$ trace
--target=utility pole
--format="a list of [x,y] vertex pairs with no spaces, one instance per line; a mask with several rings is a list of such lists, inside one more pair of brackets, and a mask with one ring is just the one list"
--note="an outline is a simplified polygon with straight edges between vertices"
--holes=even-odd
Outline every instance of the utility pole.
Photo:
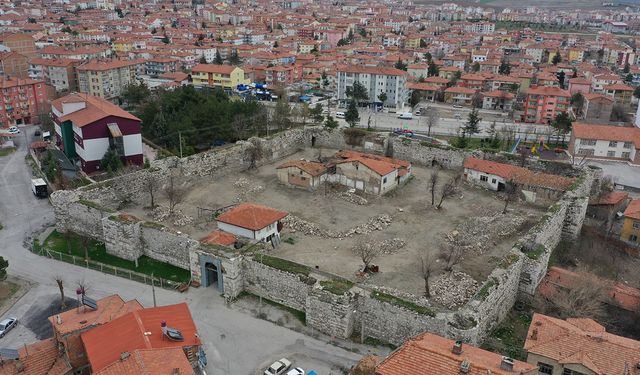
[[182,140],[181,133],[179,130],[178,134],[179,132],[179,146],[180,158],[184,157],[183,156],[182,147]]
[[152,288],[153,302],[153,306],[156,307],[157,307],[156,301],[156,297],[154,281],[154,275],[152,272],[151,278]]

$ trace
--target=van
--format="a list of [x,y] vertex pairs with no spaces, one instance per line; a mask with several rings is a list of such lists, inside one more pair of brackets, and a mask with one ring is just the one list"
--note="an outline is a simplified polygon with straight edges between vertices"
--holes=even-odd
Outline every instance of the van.
[[31,189],[33,194],[37,197],[42,198],[47,197],[48,193],[48,188],[46,183],[43,179],[39,178],[35,179],[31,179]]
[[340,119],[344,119],[345,117],[345,113],[343,112],[336,112],[335,117]]
[[413,116],[411,112],[401,112],[403,113],[399,113],[398,116],[399,119],[404,119],[409,120],[413,118]]

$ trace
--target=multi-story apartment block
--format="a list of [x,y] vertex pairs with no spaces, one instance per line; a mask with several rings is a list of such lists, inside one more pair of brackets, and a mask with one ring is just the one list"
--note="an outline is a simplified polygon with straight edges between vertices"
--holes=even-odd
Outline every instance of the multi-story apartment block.
[[529,123],[550,124],[560,112],[567,112],[571,96],[569,92],[558,87],[544,87],[532,86],[529,90],[526,98],[524,102],[524,112],[522,116],[522,121]]
[[48,100],[44,81],[40,81],[29,79],[23,79],[4,77],[0,77],[0,90],[2,98],[0,102],[0,127],[6,127],[14,125],[40,123],[40,115],[44,113],[48,110]]
[[151,77],[155,78],[163,74],[176,72],[177,65],[177,61],[175,59],[159,57],[156,57],[145,61],[145,73]]
[[408,99],[408,91],[406,87],[406,72],[404,71],[392,68],[356,66],[342,66],[337,69],[337,97],[340,102],[344,104],[348,101],[347,90],[351,90],[355,82],[357,82],[365,87],[370,103],[379,102],[380,94],[384,93],[386,96],[386,100],[383,104],[388,107],[403,108]]
[[80,92],[89,94],[109,100],[113,100],[120,96],[123,89],[130,84],[136,82],[138,76],[139,66],[143,64],[138,60],[106,60],[108,61],[93,60],[77,67],[76,69],[78,80],[78,88]]
[[250,83],[248,79],[245,78],[244,70],[238,67],[230,65],[198,64],[192,70],[193,85],[197,87],[203,87],[220,88],[230,90],[235,89],[240,84],[246,84]]
[[72,49],[54,46],[47,46],[38,51],[41,57],[48,59],[56,59],[60,58],[78,60],[85,60],[109,58],[112,54],[112,49],[108,46],[95,46]]
[[8,33],[0,35],[0,43],[6,47],[11,51],[28,57],[35,57],[37,54],[36,50],[35,41],[31,35],[22,33]]
[[596,124],[576,123],[572,125],[572,131],[568,149],[569,153],[576,157],[585,158],[617,160],[627,162],[633,164],[640,164],[640,128],[634,128]]
[[51,59],[33,58],[29,64],[29,78],[34,79],[44,80],[46,84],[54,87],[57,94],[64,94],[73,91],[77,91],[77,80],[75,66],[79,64],[79,61],[67,59]]

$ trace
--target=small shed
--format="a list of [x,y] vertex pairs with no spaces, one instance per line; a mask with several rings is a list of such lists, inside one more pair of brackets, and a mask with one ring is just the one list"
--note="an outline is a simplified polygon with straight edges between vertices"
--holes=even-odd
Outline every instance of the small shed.
[[306,161],[307,160],[296,160],[292,161],[288,161],[277,167],[277,174],[280,181],[286,185],[298,187],[313,190],[319,187],[326,177],[327,169],[322,163]]
[[216,218],[219,230],[241,237],[262,241],[278,241],[280,231],[282,226],[280,220],[287,216],[287,212],[281,211],[271,208],[251,203],[242,203],[235,207],[220,215]]

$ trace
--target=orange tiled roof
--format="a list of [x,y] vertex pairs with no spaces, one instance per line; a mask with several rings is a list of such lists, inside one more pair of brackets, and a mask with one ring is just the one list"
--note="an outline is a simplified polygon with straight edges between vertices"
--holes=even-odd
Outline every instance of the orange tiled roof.
[[528,169],[508,164],[501,163],[469,157],[464,162],[463,167],[499,176],[507,180],[511,180],[518,184],[529,186],[535,186],[564,191],[576,180],[572,178],[532,171]]
[[102,71],[116,69],[138,64],[142,62],[135,60],[111,60],[103,61],[97,60],[93,60],[77,67],[77,70],[82,71],[86,70],[89,71]]
[[[99,371],[118,360],[123,352],[131,353],[137,349],[182,348],[192,346],[198,346],[202,343],[197,335],[197,331],[186,302],[178,304],[138,310],[131,312],[108,323],[85,332],[81,336],[92,371]],[[184,341],[175,341],[165,338],[161,331],[161,321],[166,321],[168,327],[174,328],[180,331],[184,337]]]
[[273,209],[268,207],[250,203],[243,203],[216,217],[217,221],[255,231],[262,229],[271,224],[272,224],[288,215],[286,212]]
[[376,367],[376,375],[436,374],[441,375],[461,375],[460,366],[465,359],[471,364],[467,375],[486,375],[490,373],[495,375],[524,374],[537,374],[537,366],[519,361],[514,361],[513,371],[504,370],[500,368],[502,356],[467,344],[462,344],[462,354],[451,353],[455,341],[429,333],[424,333],[414,338],[409,340]]
[[580,364],[599,374],[625,374],[625,368],[633,370],[636,363],[640,363],[640,341],[630,339],[608,333],[601,325],[588,318],[563,320],[539,314],[535,312],[527,336],[524,348],[527,352],[553,359],[563,364]]
[[219,230],[214,230],[204,237],[200,239],[200,242],[207,244],[227,246],[233,245],[236,241],[236,236],[230,233]]
[[631,87],[627,85],[619,83],[618,83],[616,84],[615,84],[603,86],[603,89],[606,90],[627,91],[631,91],[635,90]]
[[13,375],[17,374],[24,375],[66,375],[71,373],[71,367],[68,361],[64,357],[59,355],[57,342],[52,338],[21,347],[19,350],[19,360],[22,366],[22,370],[18,371],[17,361],[11,360],[7,360],[0,362],[0,375]]
[[60,117],[58,121],[62,122],[70,120],[75,126],[80,127],[87,125],[106,117],[111,116],[120,117],[128,119],[140,121],[137,117],[122,109],[116,105],[99,97],[83,93],[75,93],[52,101],[52,106],[62,113],[63,103],[86,102],[85,108]]
[[198,64],[192,68],[192,72],[198,73],[203,72],[203,73],[226,74],[231,74],[236,68],[235,66],[231,65],[206,64]]
[[337,72],[344,72],[353,73],[366,74],[389,75],[402,76],[407,74],[405,71],[393,68],[383,67],[371,67],[356,65],[350,65],[348,66],[342,66],[337,68]]
[[567,91],[558,87],[552,86],[546,86],[542,87],[531,87],[528,91],[528,95],[537,95],[558,96],[569,97],[572,95]]
[[85,307],[81,307],[80,310],[74,309],[52,316],[48,318],[54,329],[58,334],[62,335],[89,327],[101,325],[132,311],[144,308],[137,300],[132,300],[125,303],[119,295],[112,295],[96,301],[99,308],[95,310]]
[[292,167],[296,167],[304,171],[313,176],[318,176],[326,172],[326,168],[323,164],[316,162],[311,162],[303,160],[291,160],[293,161],[288,161],[284,163],[277,167],[277,169],[280,169]]
[[178,369],[180,375],[195,375],[194,370],[185,355],[184,351],[180,348],[163,348],[161,349],[151,349],[135,350],[124,360],[117,359],[111,364],[98,371],[93,371],[93,375],[159,375],[164,374],[169,375],[173,374],[175,369]]
[[399,172],[403,169],[407,170],[410,167],[411,163],[404,160],[396,159],[370,154],[347,150],[341,150],[335,154],[335,156],[345,160],[338,161],[337,164],[355,161],[359,162],[381,176],[384,176],[397,169]]
[[627,217],[640,220],[640,200],[636,199],[632,200],[625,210],[624,212],[624,216]]
[[597,197],[590,199],[589,205],[615,205],[628,198],[628,193],[625,192],[613,191],[601,197]]
[[634,143],[636,149],[640,148],[640,128],[623,127],[619,126],[596,125],[576,122],[572,127],[572,137],[579,139],[601,140],[630,142]]

